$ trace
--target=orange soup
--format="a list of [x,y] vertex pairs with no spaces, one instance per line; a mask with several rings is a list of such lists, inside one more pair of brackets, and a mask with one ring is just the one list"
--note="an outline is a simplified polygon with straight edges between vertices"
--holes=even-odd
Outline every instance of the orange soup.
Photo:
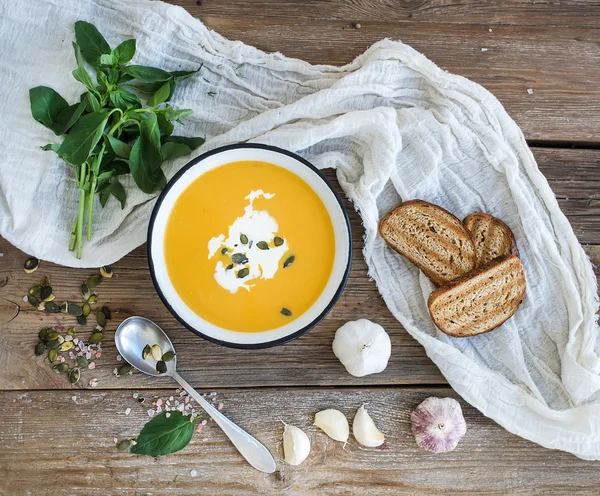
[[229,163],[206,172],[191,183],[176,201],[167,223],[165,234],[165,255],[168,274],[178,294],[188,307],[206,321],[225,329],[243,332],[258,332],[276,329],[298,318],[314,304],[324,290],[332,271],[335,249],[334,226],[323,202],[306,182],[288,170],[270,163],[254,161],[242,161]]

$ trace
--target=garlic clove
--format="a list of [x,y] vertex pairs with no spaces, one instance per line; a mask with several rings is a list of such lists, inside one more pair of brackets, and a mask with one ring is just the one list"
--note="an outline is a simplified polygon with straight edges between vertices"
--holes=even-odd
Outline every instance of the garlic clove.
[[314,425],[321,429],[331,438],[337,441],[347,443],[349,436],[349,425],[346,416],[340,411],[333,409],[326,409],[316,414],[315,417]]
[[440,453],[454,450],[467,429],[460,404],[454,398],[444,398],[430,397],[423,401],[411,414],[412,431],[419,446],[434,453]]
[[306,459],[310,451],[310,440],[304,431],[292,425],[286,424],[285,425],[283,436],[283,444],[285,461],[291,465],[299,465]]
[[354,418],[353,425],[353,434],[356,439],[361,445],[369,447],[376,447],[382,445],[385,440],[384,434],[378,430],[374,422],[363,405],[358,410]]
[[358,377],[381,372],[386,368],[391,354],[391,342],[389,336],[381,326],[366,319],[348,322],[338,329],[332,344],[333,352],[351,375]]

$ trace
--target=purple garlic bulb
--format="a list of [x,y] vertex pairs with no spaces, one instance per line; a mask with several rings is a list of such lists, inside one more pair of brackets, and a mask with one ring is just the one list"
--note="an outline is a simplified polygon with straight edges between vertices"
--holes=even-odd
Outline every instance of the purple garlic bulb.
[[419,446],[434,453],[440,453],[454,450],[467,429],[460,404],[454,398],[446,398],[428,397],[411,413],[412,431]]

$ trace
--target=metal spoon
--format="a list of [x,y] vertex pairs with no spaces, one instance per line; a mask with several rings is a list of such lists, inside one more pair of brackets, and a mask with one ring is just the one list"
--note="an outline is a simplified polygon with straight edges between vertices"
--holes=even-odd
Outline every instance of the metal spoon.
[[257,470],[267,473],[273,473],[276,468],[275,460],[267,448],[222,414],[198,393],[176,372],[176,357],[171,361],[167,363],[167,372],[161,374],[156,371],[156,361],[151,358],[145,360],[141,357],[144,346],[158,344],[164,352],[175,350],[169,338],[159,326],[150,320],[139,316],[133,316],[123,321],[118,327],[115,334],[115,340],[116,346],[122,357],[134,367],[144,373],[153,376],[169,376],[179,383],[198,403],[223,431],[246,460]]

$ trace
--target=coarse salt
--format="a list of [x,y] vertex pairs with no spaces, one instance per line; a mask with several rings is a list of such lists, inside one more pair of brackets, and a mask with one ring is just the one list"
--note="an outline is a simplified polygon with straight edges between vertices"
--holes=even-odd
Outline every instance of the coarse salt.
[[71,397],[72,401],[76,402],[77,398],[76,396],[73,396]]
[[117,361],[121,361],[122,359],[121,355],[117,355],[116,359]]
[[157,414],[160,414],[163,410],[162,406],[157,406],[156,411]]
[[158,406],[162,406],[163,404],[163,400],[159,398],[156,402],[157,407]]
[[191,470],[190,474],[192,478],[193,477],[196,477],[197,475],[197,471],[195,470]]
[[178,410],[181,412],[183,412],[184,408],[184,405],[182,404],[178,406],[177,409]]
[[97,352],[96,354],[96,358],[101,358],[102,354],[102,353]]
[[96,366],[95,362],[90,362],[88,365],[88,369],[93,370],[97,367]]
[[148,408],[147,413],[149,417],[153,417],[155,414],[155,410],[153,409],[149,409]]
[[23,298],[23,302],[28,302],[29,300],[28,301],[28,297],[26,294]]
[[172,396],[170,396],[169,399],[169,401],[174,401],[174,397]]
[[69,342],[67,341],[72,341],[73,339],[74,338],[70,335],[67,335],[64,337],[65,341]]
[[203,427],[203,425],[202,424],[198,424],[195,429],[196,434],[197,433],[200,433],[202,431]]
[[492,33],[493,32],[491,27],[490,29],[489,27],[489,32]]
[[116,437],[114,437],[113,440],[116,445],[118,442],[118,438]]
[[216,392],[212,392],[211,391],[210,396],[214,396],[213,397],[217,395],[217,393]]
[[131,408],[127,407],[129,408],[126,408],[125,413],[125,415],[129,415],[131,411]]
[[527,92],[529,95],[533,94],[534,90],[532,88],[528,88],[527,91]]
[[223,406],[223,403],[221,402],[219,402],[217,406],[218,410],[222,410]]
[[97,386],[98,382],[97,378],[91,378],[88,383],[90,387],[92,387],[93,388]]
[[169,418],[171,415],[168,411],[165,415],[166,418]]
[[75,337],[73,340],[74,344],[76,345],[80,342],[79,338]]
[[201,425],[206,425],[207,424],[207,420],[202,420]]
[[134,398],[132,399],[137,399],[139,395],[137,392],[134,392],[132,396]]
[[481,48],[482,53],[483,52],[487,52],[488,50],[488,48]]
[[86,359],[88,359],[88,360],[92,357],[92,353],[88,351],[85,354]]

